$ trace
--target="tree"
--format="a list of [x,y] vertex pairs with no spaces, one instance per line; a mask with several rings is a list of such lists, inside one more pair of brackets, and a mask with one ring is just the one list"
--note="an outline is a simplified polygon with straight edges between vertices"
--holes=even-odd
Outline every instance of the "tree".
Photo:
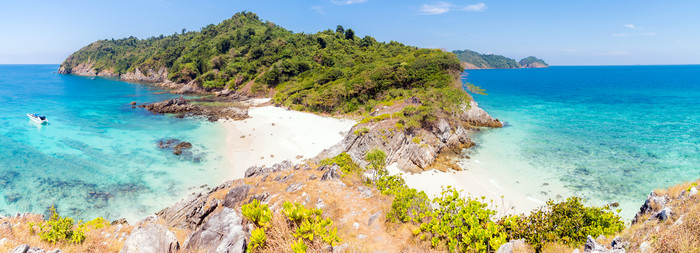
[[337,33],[341,33],[341,34],[345,32],[345,31],[342,25],[337,25],[336,32]]
[[185,34],[187,31],[185,28],[182,28],[182,34]]
[[352,40],[354,40],[354,31],[351,29],[349,29],[345,31],[345,39]]

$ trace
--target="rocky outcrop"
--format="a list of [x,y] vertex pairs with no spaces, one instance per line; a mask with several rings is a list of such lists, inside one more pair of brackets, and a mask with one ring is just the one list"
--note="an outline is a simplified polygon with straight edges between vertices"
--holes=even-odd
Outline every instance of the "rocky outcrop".
[[667,219],[670,215],[671,209],[667,210],[663,215],[659,215],[670,201],[669,197],[665,195],[659,196],[654,192],[651,192],[646,199],[644,204],[640,207],[640,211],[636,214],[632,221],[632,225],[643,220],[640,219],[647,214],[651,214],[650,219],[657,218],[662,218]]
[[173,253],[178,251],[180,247],[174,233],[170,231],[163,225],[151,223],[147,223],[134,229],[125,242],[120,252],[121,253],[142,253],[146,252],[153,253]]
[[181,96],[178,98],[168,100],[139,106],[139,107],[144,108],[154,114],[162,114],[166,113],[171,114],[176,114],[176,117],[182,118],[185,117],[204,116],[210,121],[216,121],[220,119],[237,120],[249,118],[247,109],[232,107],[201,106],[192,104]]
[[503,123],[497,119],[494,118],[488,114],[488,113],[478,106],[477,102],[471,99],[470,104],[470,108],[466,112],[461,115],[461,118],[466,121],[475,126],[494,127],[498,128],[503,127]]
[[65,66],[61,66],[58,71],[58,73],[63,74],[70,74],[84,76],[93,76],[114,77],[118,77],[119,75],[115,73],[112,69],[98,69],[93,67],[94,63],[89,62],[85,63],[82,63],[72,68],[66,68]]
[[521,240],[512,240],[500,246],[496,252],[497,253],[506,253],[523,252],[527,247],[527,245],[523,239],[519,239]]
[[584,252],[587,253],[625,253],[626,251],[624,247],[625,245],[621,238],[616,237],[611,244],[611,247],[609,248],[596,242],[596,241],[592,236],[588,235],[587,240],[584,246]]
[[245,252],[246,247],[245,236],[246,233],[243,231],[242,220],[240,216],[234,209],[225,207],[222,210],[214,214],[198,229],[189,236],[185,245],[185,249],[191,252],[213,252],[230,253]]
[[266,166],[253,166],[247,169],[245,172],[244,176],[247,177],[252,177],[265,175],[269,173],[283,171],[291,169],[293,165],[291,161],[285,160],[285,161],[273,165],[268,167]]
[[188,142],[186,142],[176,139],[160,139],[162,140],[158,140],[156,144],[158,148],[162,149],[171,150],[173,154],[178,155],[182,155],[183,151],[191,153],[190,149],[192,149],[192,144]]
[[154,69],[149,69],[143,72],[137,67],[134,72],[129,72],[121,75],[120,78],[125,81],[141,82],[154,83],[158,83],[167,81],[168,71],[164,66],[156,71],[152,70]]

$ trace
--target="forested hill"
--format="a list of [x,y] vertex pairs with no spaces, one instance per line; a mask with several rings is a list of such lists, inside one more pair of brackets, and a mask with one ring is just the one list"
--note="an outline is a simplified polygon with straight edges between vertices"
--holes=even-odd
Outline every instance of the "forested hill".
[[345,29],[341,26],[312,34],[295,33],[268,21],[263,21],[255,13],[241,12],[217,25],[209,25],[198,31],[187,31],[177,34],[140,39],[134,37],[96,41],[69,56],[61,65],[61,73],[116,76],[124,77],[129,74],[162,75],[164,80],[180,84],[194,84],[207,89],[226,89],[263,96],[274,95],[275,102],[301,110],[345,113],[368,110],[380,102],[408,96],[417,96],[427,102],[461,105],[469,98],[463,90],[458,77],[462,70],[459,60],[454,54],[434,49],[421,49],[392,41],[388,43],[380,42],[369,36],[358,38],[352,29]]
[[465,68],[472,69],[499,69],[522,68],[535,68],[550,67],[544,61],[532,56],[525,58],[518,62],[516,60],[501,55],[489,54],[481,54],[477,52],[469,50],[454,50],[453,53],[457,55],[458,58]]

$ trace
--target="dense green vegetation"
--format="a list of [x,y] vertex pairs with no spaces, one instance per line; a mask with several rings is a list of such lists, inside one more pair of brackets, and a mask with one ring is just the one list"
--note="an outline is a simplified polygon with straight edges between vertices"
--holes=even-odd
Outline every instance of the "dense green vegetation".
[[533,56],[529,56],[519,61],[519,64],[524,67],[533,64],[539,64],[543,66],[549,66],[544,60],[537,58]]
[[458,59],[462,62],[464,62],[472,64],[479,68],[488,69],[492,68],[496,69],[515,68],[520,68],[520,64],[513,59],[501,55],[489,54],[481,54],[474,51],[466,50],[454,50],[453,53],[457,55]]
[[268,21],[262,21],[255,13],[241,12],[217,25],[208,25],[199,31],[147,38],[142,40],[132,37],[115,40],[101,40],[93,43],[72,54],[62,65],[68,71],[82,63],[91,63],[97,71],[111,71],[117,74],[132,72],[139,68],[142,72],[164,68],[168,70],[168,80],[179,83],[193,82],[205,88],[226,88],[239,91],[244,90],[260,95],[274,94],[274,102],[296,109],[322,112],[345,113],[370,110],[376,104],[399,97],[408,97],[432,92],[431,96],[437,95],[451,97],[464,93],[457,78],[463,69],[454,54],[438,50],[417,48],[392,41],[388,43],[378,42],[370,36],[358,38],[352,29],[345,29],[341,26],[313,34],[294,33]]

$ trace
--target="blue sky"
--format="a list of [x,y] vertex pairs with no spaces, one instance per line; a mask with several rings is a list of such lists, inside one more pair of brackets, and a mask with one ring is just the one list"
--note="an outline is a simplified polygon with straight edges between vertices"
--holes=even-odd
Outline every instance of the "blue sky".
[[518,59],[531,55],[537,56],[554,65],[700,64],[700,0],[653,1],[648,0],[530,1],[483,0],[419,1],[353,0],[259,1],[205,0],[199,1],[161,0],[47,1],[0,1],[0,64],[59,63],[71,53],[95,40],[133,36],[141,38],[177,33],[183,28],[195,30],[231,17],[234,13],[245,10],[255,12],[262,18],[273,22],[293,31],[311,33],[341,25],[354,30],[359,36],[370,35],[381,41],[394,40],[419,47],[442,48],[450,50],[469,49],[484,53],[495,53]]

